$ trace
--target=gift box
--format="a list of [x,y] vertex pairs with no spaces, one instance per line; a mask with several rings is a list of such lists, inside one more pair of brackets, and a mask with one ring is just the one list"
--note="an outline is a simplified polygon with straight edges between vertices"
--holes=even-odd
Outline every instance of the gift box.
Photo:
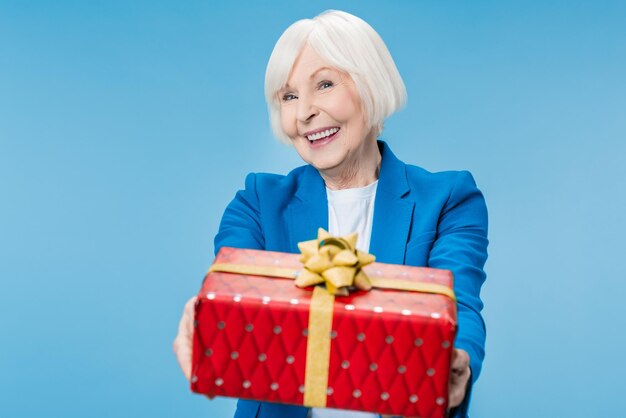
[[197,393],[300,405],[365,411],[410,417],[443,417],[446,413],[451,354],[456,328],[456,305],[452,291],[452,273],[445,270],[376,263],[358,269],[375,285],[370,291],[356,290],[345,296],[331,296],[323,286],[300,288],[294,285],[294,279],[304,270],[299,254],[230,248],[224,247],[219,252],[198,296],[195,313],[191,389]]

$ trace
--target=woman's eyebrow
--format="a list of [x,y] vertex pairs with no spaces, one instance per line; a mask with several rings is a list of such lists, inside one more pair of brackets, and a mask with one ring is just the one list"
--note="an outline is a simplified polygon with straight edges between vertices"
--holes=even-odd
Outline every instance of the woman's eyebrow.
[[[309,80],[313,79],[317,74],[318,73],[324,70],[327,70],[336,72],[337,70],[331,67],[325,66],[317,69],[309,76]],[[294,89],[288,84],[290,83],[286,83],[283,89],[282,89],[278,91],[286,90],[290,90]]]
[[326,66],[319,68],[312,73],[309,78],[310,79],[314,78],[317,73],[320,72],[324,70],[336,71],[336,70],[330,67]]

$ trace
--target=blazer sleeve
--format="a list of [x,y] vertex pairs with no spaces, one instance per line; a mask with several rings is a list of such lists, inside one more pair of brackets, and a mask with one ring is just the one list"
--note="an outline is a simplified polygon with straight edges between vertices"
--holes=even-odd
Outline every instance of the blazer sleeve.
[[465,350],[470,356],[471,383],[475,382],[480,373],[483,359],[486,334],[484,322],[481,313],[483,306],[480,296],[480,290],[486,276],[483,269],[487,258],[488,241],[487,236],[487,209],[483,195],[477,187],[471,174],[466,171],[457,172],[457,177],[439,219],[438,235],[429,255],[428,263],[430,267],[452,270],[454,277],[454,289],[457,297],[458,329],[454,346]]
[[260,209],[256,176],[253,172],[247,175],[245,182],[245,189],[238,191],[233,199],[226,208],[221,221],[218,233],[215,238],[214,242],[215,254],[224,246],[239,248],[256,249],[265,249],[265,242],[260,217]]

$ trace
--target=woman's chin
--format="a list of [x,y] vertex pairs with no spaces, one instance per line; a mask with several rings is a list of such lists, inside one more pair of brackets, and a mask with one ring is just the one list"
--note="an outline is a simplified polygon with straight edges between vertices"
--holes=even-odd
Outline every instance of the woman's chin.
[[319,171],[329,170],[341,164],[342,157],[339,150],[334,147],[326,147],[318,149],[311,149],[305,144],[299,144],[299,146],[295,146],[296,150],[302,159],[307,163],[311,165]]
[[316,169],[321,172],[330,171],[339,166],[340,164],[339,158],[335,157],[336,158],[314,158],[308,162]]

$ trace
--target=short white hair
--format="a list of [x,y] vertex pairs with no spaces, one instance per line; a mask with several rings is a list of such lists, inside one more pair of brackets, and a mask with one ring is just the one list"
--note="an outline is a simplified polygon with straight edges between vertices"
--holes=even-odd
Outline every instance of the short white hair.
[[406,104],[406,87],[386,46],[376,31],[364,20],[343,11],[328,10],[312,19],[299,20],[286,29],[276,43],[267,65],[265,79],[265,93],[272,129],[277,138],[290,145],[291,141],[281,127],[279,92],[286,84],[294,63],[302,50],[307,44],[325,61],[337,69],[349,74],[354,82],[370,127],[376,127],[376,136],[382,132],[384,120]]

